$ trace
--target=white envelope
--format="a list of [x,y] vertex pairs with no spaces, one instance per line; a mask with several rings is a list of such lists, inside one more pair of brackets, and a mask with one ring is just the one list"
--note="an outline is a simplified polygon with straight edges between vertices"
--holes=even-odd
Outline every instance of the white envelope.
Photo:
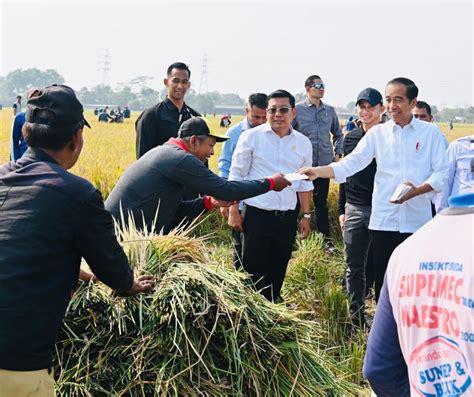
[[308,178],[306,175],[298,173],[287,173],[289,174],[284,174],[284,178],[291,182],[295,181],[304,180],[308,180]]
[[390,199],[390,202],[394,202],[398,200],[403,197],[406,193],[412,189],[412,186],[405,184],[406,183],[402,183],[398,185],[395,191]]

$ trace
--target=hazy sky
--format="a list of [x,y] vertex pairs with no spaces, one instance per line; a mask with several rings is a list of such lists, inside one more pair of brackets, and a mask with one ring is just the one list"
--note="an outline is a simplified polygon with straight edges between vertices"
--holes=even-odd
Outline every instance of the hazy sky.
[[91,87],[102,82],[102,73],[98,71],[100,56],[108,48],[110,55],[110,82],[113,87],[141,75],[154,76],[150,86],[161,89],[166,67],[172,62],[183,61],[191,67],[193,88],[199,90],[203,53],[208,57],[208,89],[223,92],[237,92],[243,97],[255,91],[269,92],[278,88],[284,88],[294,93],[303,91],[304,79],[311,74],[319,74],[327,85],[325,101],[335,105],[344,105],[356,99],[358,92],[369,85],[383,91],[387,81],[394,77],[403,76],[413,79],[420,89],[419,98],[441,107],[468,106],[473,105],[473,1],[379,1],[375,2],[357,1],[245,1],[193,2],[69,1],[58,2],[40,1],[1,1],[1,76],[17,68],[55,68],[73,88]]

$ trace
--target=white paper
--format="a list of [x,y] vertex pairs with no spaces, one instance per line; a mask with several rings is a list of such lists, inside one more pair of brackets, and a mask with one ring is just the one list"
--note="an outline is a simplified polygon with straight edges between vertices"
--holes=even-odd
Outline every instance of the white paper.
[[284,174],[284,178],[291,182],[301,180],[308,180],[308,176],[298,173],[287,173],[289,174]]
[[412,189],[412,186],[405,184],[406,183],[402,183],[397,186],[397,187],[390,200],[392,202],[398,201],[400,199],[409,191]]

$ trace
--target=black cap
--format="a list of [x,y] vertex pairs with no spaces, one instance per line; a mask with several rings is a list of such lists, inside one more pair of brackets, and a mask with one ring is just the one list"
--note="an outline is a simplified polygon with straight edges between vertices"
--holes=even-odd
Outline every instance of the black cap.
[[195,135],[206,135],[210,136],[215,137],[217,142],[222,142],[228,139],[228,137],[219,134],[214,132],[211,132],[208,123],[204,118],[200,117],[192,117],[182,123],[178,132],[178,137],[182,138],[183,137],[189,137]]
[[40,124],[44,124],[56,126],[67,125],[73,125],[82,121],[86,126],[90,128],[89,124],[85,119],[83,115],[83,109],[82,105],[77,98],[73,89],[65,85],[59,85],[53,84],[53,85],[38,89],[33,92],[28,100],[25,118],[27,122]]
[[383,99],[381,93],[377,90],[373,88],[367,88],[362,91],[358,94],[356,105],[358,105],[360,101],[367,101],[372,106],[374,106],[378,104],[383,104]]

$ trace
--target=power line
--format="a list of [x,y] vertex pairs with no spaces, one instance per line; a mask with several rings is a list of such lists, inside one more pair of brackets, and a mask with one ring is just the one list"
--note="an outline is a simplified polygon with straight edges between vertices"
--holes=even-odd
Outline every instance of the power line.
[[111,60],[110,62],[111,57],[109,53],[109,49],[107,48],[106,47],[103,54],[100,54],[96,57],[98,58],[97,63],[97,70],[102,73],[102,85],[107,86],[105,85],[110,85],[110,70]]
[[203,87],[205,89],[205,93],[208,93],[208,88],[207,69],[207,63],[208,61],[207,54],[203,54],[202,68],[201,77],[200,81],[198,94],[200,95],[203,91]]

